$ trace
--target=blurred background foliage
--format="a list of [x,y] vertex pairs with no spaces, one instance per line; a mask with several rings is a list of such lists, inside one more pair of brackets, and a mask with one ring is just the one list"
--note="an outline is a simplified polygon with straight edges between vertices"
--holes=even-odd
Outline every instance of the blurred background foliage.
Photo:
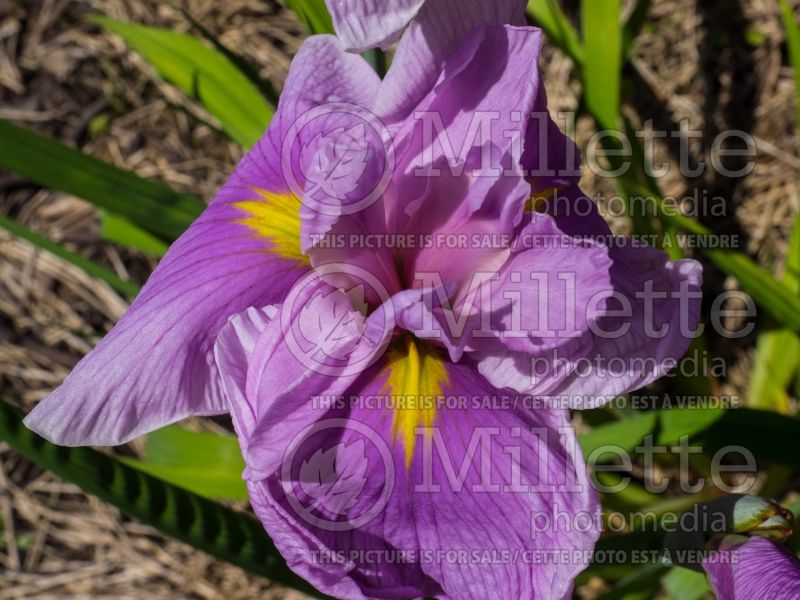
[[[323,0],[142,2],[121,0],[0,2],[0,229],[0,356],[3,404],[0,410],[0,550],[0,578],[15,599],[36,591],[177,594],[195,597],[287,597],[311,591],[287,569],[247,510],[239,448],[225,419],[191,420],[111,451],[57,449],[20,427],[20,414],[55,386],[122,313],[167,247],[196,217],[238,159],[269,124],[291,58],[305,35],[332,31]],[[672,257],[694,256],[706,265],[705,297],[742,289],[756,301],[758,312],[752,332],[735,340],[721,338],[709,328],[690,351],[701,362],[699,374],[669,378],[610,407],[576,414],[575,420],[587,458],[610,442],[631,451],[649,435],[660,445],[677,444],[684,436],[705,450],[690,462],[695,478],[707,474],[715,450],[741,444],[756,456],[760,475],[749,491],[799,507],[800,437],[797,402],[800,387],[800,220],[798,216],[800,45],[797,4],[791,0],[582,0],[531,0],[528,17],[548,35],[543,64],[551,111],[578,111],[573,135],[583,149],[596,130],[638,131],[646,124],[677,134],[656,142],[654,160],[676,162],[684,144],[694,162],[707,160],[717,133],[731,128],[746,131],[756,139],[759,155],[755,170],[744,178],[727,178],[713,172],[689,179],[675,169],[657,181],[644,171],[645,150],[634,135],[633,168],[612,182],[586,173],[584,188],[600,197],[651,198],[658,207],[668,198],[723,198],[725,215],[615,212],[601,206],[619,233],[654,235]],[[711,594],[703,574],[656,564],[597,564],[579,578],[576,595],[586,598],[703,598]],[[709,487],[688,496],[672,485],[663,495],[646,491],[639,463],[627,473],[635,482],[623,492],[603,495],[607,511],[681,512],[722,493]],[[737,408],[636,410],[636,397],[711,396],[738,400]],[[603,548],[642,549],[658,546],[658,536],[631,531],[605,536]],[[737,248],[684,249],[674,243],[681,234],[735,236]],[[677,470],[675,454],[656,455],[658,472],[667,478]],[[380,71],[392,57],[373,51],[366,57]],[[718,358],[727,366],[722,375],[707,373]],[[76,485],[122,511],[116,511],[81,493]],[[621,474],[604,473],[603,483],[612,484]],[[604,139],[605,150],[618,148],[613,138]]]

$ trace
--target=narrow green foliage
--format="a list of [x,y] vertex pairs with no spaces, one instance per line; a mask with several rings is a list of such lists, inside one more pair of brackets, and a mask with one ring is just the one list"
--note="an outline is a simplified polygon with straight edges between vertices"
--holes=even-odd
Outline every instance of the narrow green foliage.
[[636,6],[630,15],[623,28],[623,56],[627,59],[633,56],[634,43],[636,38],[640,34],[646,23],[647,16],[653,0],[638,0]]
[[[579,442],[585,458],[587,458],[604,446],[612,446],[631,452],[643,440],[645,436],[651,433],[655,427],[658,416],[656,411],[650,412],[639,412],[629,418],[595,427],[590,431],[579,436]],[[595,455],[596,460],[602,457]]]
[[173,5],[202,36],[213,45],[215,49],[223,55],[240,70],[243,75],[257,88],[272,107],[278,106],[279,94],[270,82],[262,77],[255,66],[242,56],[236,53],[223,44],[220,39],[194,18],[190,12],[183,8],[179,7]]
[[679,567],[673,567],[661,580],[664,587],[670,600],[701,600],[708,597],[711,592],[707,579],[704,573],[699,572]]
[[616,129],[620,108],[622,56],[621,0],[583,0],[581,4],[584,47],[584,94],[587,107],[603,129]]
[[235,63],[218,50],[210,47],[191,35],[164,29],[113,20],[96,15],[92,20],[119,35],[135,50],[151,63],[163,78],[202,103],[209,113],[219,120],[225,132],[235,141],[245,148],[249,148],[258,141],[272,118],[274,111],[259,91]]
[[180,236],[205,207],[201,200],[174,191],[157,183],[146,180],[44,136],[0,119],[0,167],[19,174],[43,186],[60,190],[75,195],[111,212],[124,217],[142,228],[166,241],[171,241]]
[[[785,413],[789,411],[789,398],[787,389],[795,376],[800,365],[800,338],[795,331],[781,327],[777,327],[773,325],[760,334],[757,342],[755,358],[748,389],[748,404],[756,408],[773,409]],[[796,296],[800,296],[800,214],[795,219],[788,252],[783,282]]]
[[213,433],[192,431],[176,426],[169,426],[156,431],[148,435],[145,447],[145,459],[122,458],[124,463],[205,497],[235,500],[248,499],[247,490],[242,476],[245,466],[236,436],[230,435],[218,435]]
[[169,247],[166,243],[122,217],[104,211],[101,215],[101,222],[100,233],[103,239],[124,246],[135,249],[154,256],[163,256]]
[[59,244],[48,239],[30,230],[13,219],[0,215],[0,227],[46,251],[80,268],[90,275],[106,283],[119,292],[131,299],[138,294],[139,288],[136,284],[123,280],[113,272],[98,264],[86,258],[68,250]]
[[53,445],[29,430],[22,423],[22,414],[7,403],[0,402],[0,438],[25,457],[86,491],[119,508],[126,513],[176,539],[191,545],[214,556],[279,583],[313,595],[320,596],[310,585],[290,570],[257,520],[248,514],[234,511],[214,502],[127,466],[113,457],[85,447],[72,448]]
[[285,3],[288,8],[293,11],[306,26],[311,34],[333,34],[334,30],[331,16],[325,4],[324,0],[286,0]]
[[572,59],[579,66],[583,65],[584,51],[575,29],[561,9],[557,0],[529,0],[527,12],[534,23],[542,29],[550,40],[554,44]]

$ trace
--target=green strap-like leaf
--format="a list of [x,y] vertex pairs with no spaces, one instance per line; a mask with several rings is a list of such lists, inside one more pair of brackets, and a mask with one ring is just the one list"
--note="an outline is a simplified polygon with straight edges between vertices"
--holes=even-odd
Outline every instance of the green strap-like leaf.
[[0,167],[19,174],[43,186],[60,190],[75,195],[125,218],[167,241],[172,241],[180,236],[206,206],[201,200],[175,191],[104,162],[54,140],[0,119]]
[[332,22],[332,18],[325,4],[324,0],[285,0],[286,6],[296,14],[312,34],[333,34],[334,30]]
[[[702,446],[709,453],[725,446],[738,445],[745,447],[756,456],[772,462],[789,466],[800,466],[800,420],[769,411],[746,408],[729,409],[717,408],[676,408],[634,413],[634,417],[598,424],[590,432],[580,435],[579,441],[585,453],[604,444],[612,444],[631,451],[644,436],[652,432],[659,433],[655,443],[661,445],[677,444],[682,436],[688,436],[693,444]],[[611,414],[604,409],[589,411],[589,418]],[[623,432],[624,427],[628,427],[630,431]]]
[[0,215],[0,227],[25,240],[80,268],[90,275],[107,283],[113,288],[131,299],[139,293],[139,288],[136,284],[123,280],[113,272],[98,264],[66,249],[62,246],[30,230],[18,222],[4,216]]
[[[598,597],[597,600],[650,600],[656,597],[661,586],[660,579],[666,570],[666,566],[656,563],[649,563],[635,569],[629,574],[618,581],[614,586],[612,590]],[[633,555],[636,553],[636,549],[632,549],[629,554]]]
[[698,250],[724,271],[738,280],[745,291],[749,294],[778,321],[795,331],[800,333],[800,297],[782,282],[777,280],[767,271],[741,252],[714,247],[711,241],[714,237],[714,233],[704,225],[689,217],[664,209],[663,199],[652,191],[629,181],[626,186],[645,199],[653,200],[658,216],[663,222],[679,231],[707,239],[709,244],[699,244]]
[[706,577],[704,573],[699,572],[679,567],[674,567],[661,579],[664,587],[667,592],[669,600],[701,600],[708,597],[711,591]]
[[240,71],[259,91],[272,107],[277,106],[279,97],[271,82],[261,77],[256,67],[252,64],[244,57],[234,52],[220,41],[219,37],[215,35],[199,22],[190,12],[183,8],[173,5],[175,9],[180,11],[191,25],[223,55],[240,70]]
[[103,211],[101,218],[100,234],[103,239],[124,246],[138,250],[150,255],[161,257],[166,253],[168,247],[166,243],[122,217]]
[[753,367],[750,374],[747,396],[748,405],[757,408],[776,410],[785,413],[790,411],[790,403],[787,391],[800,365],[800,338],[793,330],[774,327],[767,329],[759,334],[757,341]]
[[796,101],[797,109],[797,127],[800,128],[800,27],[794,16],[792,8],[788,0],[780,0],[781,13],[786,34],[787,44],[789,56],[795,75],[795,84],[797,97]]
[[237,438],[232,435],[220,435],[209,432],[192,431],[176,426],[169,426],[153,432],[147,436],[145,447],[145,459],[141,460],[127,457],[120,458],[124,463],[205,497],[223,499],[242,500],[248,497],[246,486],[242,478],[242,473],[245,467]]
[[693,436],[690,443],[703,447],[706,452],[713,452],[727,446],[736,446],[745,448],[760,460],[796,468],[800,468],[800,420],[768,411],[740,408],[725,411],[722,417],[716,420],[711,426]]
[[289,569],[259,522],[248,514],[234,511],[212,501],[160,480],[121,463],[112,457],[89,448],[72,448],[53,445],[29,430],[22,423],[22,414],[7,403],[0,401],[0,438],[27,458],[86,491],[119,508],[124,512],[176,539],[191,545],[216,557],[282,584],[319,597],[319,593]]
[[584,92],[587,108],[594,115],[600,126],[605,129],[616,129],[620,106],[622,54],[621,0],[583,0],[581,4],[584,45]]
[[[583,68],[585,53],[581,42],[574,28],[559,6],[559,0],[529,0],[527,11],[529,16],[533,23],[541,28],[552,43],[573,60],[577,67]],[[622,53],[625,58],[629,58],[633,53],[634,41],[644,27],[651,4],[651,0],[639,0],[623,27],[622,40]]]
[[584,54],[581,43],[575,30],[561,9],[557,0],[530,0],[527,9],[529,15],[535,24],[541,28],[550,40],[579,66],[583,66]]
[[199,100],[212,115],[218,119],[230,137],[245,148],[249,148],[259,140],[275,112],[260,92],[232,61],[218,50],[210,47],[191,35],[164,29],[117,21],[96,15],[93,20],[121,36],[134,49],[153,65],[162,77],[190,96]]
[[[638,412],[629,418],[595,427],[590,431],[579,436],[579,442],[585,458],[589,458],[593,452],[605,446],[612,446],[631,452],[655,427],[658,414],[655,410],[648,412]],[[595,456],[596,460],[601,456]]]
[[653,0],[638,0],[636,6],[630,15],[623,29],[623,54],[625,58],[629,58],[633,55],[634,43],[636,38],[641,32],[645,25],[647,16]]

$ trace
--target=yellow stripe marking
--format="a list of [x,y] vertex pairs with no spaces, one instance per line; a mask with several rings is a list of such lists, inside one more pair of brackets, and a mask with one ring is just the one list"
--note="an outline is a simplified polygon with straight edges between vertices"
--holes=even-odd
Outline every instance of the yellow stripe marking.
[[237,221],[249,227],[257,235],[269,240],[272,246],[268,251],[284,258],[297,261],[303,264],[310,264],[307,256],[301,251],[300,238],[300,230],[301,224],[299,199],[291,193],[285,194],[274,193],[266,190],[253,188],[259,199],[237,202],[233,205],[247,214]]
[[436,399],[443,395],[442,388],[450,383],[444,360],[437,349],[425,342],[417,340],[412,335],[406,335],[391,345],[388,352],[387,378],[381,393],[395,397],[395,404],[401,405],[394,410],[393,433],[395,440],[403,444],[405,451],[406,466],[410,466],[414,451],[417,427],[427,428],[426,434],[430,435],[436,415]]
[[526,203],[525,208],[525,212],[546,212],[548,202],[552,199],[556,192],[563,188],[560,187],[551,187],[538,192],[532,193]]

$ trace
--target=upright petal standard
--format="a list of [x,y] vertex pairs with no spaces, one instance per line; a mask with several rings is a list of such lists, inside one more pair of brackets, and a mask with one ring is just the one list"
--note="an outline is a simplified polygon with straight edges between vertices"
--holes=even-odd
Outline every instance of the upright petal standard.
[[[524,11],[527,3],[523,0],[500,0],[460,3],[454,0],[325,0],[332,17],[335,30],[347,51],[361,52],[374,47],[386,48],[399,39],[408,23],[427,29],[431,27],[438,31],[426,31],[425,37],[432,44],[449,43],[445,40],[459,40],[477,25],[491,22],[517,24],[524,24]],[[503,15],[498,22],[486,16],[490,14]],[[421,40],[413,39],[415,44]]]

